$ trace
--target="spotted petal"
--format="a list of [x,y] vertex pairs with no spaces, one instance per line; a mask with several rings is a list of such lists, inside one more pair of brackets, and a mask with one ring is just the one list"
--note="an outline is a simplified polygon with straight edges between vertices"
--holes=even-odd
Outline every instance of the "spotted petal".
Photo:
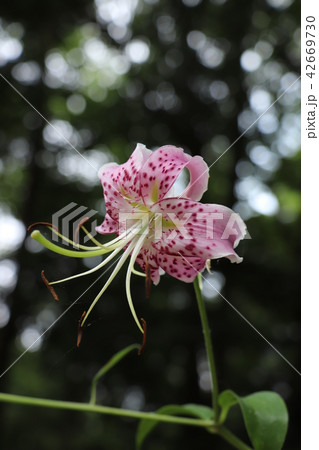
[[103,224],[98,227],[97,231],[103,234],[114,232],[114,227],[117,229],[113,221],[118,222],[119,218],[119,212],[131,212],[136,207],[136,203],[142,203],[140,192],[140,183],[139,172],[147,159],[151,153],[143,144],[137,144],[136,148],[127,162],[121,165],[113,163],[104,165],[99,171],[99,176],[103,187],[105,203],[107,215]]
[[160,277],[159,268],[156,249],[152,246],[150,241],[147,238],[141,250],[136,259],[136,261],[139,265],[145,274],[147,271],[147,264],[151,279],[156,286],[160,282]]
[[183,149],[168,145],[160,148],[153,152],[144,165],[141,172],[141,194],[146,205],[150,205],[164,198],[171,188],[179,175],[184,168],[188,169],[190,173],[190,182],[181,197],[185,197],[194,200],[199,200],[203,194],[207,190],[208,178],[208,168],[203,159],[199,156],[192,157],[184,152]]
[[197,257],[186,257],[167,254],[159,252],[157,256],[158,262],[160,266],[165,272],[174,277],[182,281],[187,282],[193,282],[196,277],[205,267],[206,261],[201,258]]
[[187,257],[198,257],[204,260],[225,257],[232,262],[240,263],[243,259],[239,257],[234,250],[238,243],[245,235],[246,227],[240,216],[228,208],[220,205],[208,204],[202,204],[185,199],[173,198],[169,198],[161,201],[152,207],[152,211],[163,214],[163,234],[161,239],[153,242],[153,246],[161,253],[166,253],[172,255],[181,255]]

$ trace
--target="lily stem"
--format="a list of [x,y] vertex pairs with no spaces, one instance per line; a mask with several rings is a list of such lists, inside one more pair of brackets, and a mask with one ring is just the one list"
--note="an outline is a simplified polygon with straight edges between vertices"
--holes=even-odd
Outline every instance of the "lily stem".
[[214,356],[212,342],[210,334],[210,330],[206,311],[199,282],[199,277],[198,275],[194,282],[194,287],[202,326],[207,356],[208,360],[211,378],[212,390],[212,404],[214,411],[214,417],[216,422],[218,423],[219,415],[219,411],[218,398],[219,394],[217,374]]
[[215,422],[211,420],[204,420],[192,418],[171,416],[167,415],[148,412],[137,411],[92,404],[48,399],[9,394],[4,393],[0,393],[0,402],[10,403],[40,407],[60,409],[77,411],[82,412],[87,412],[117,416],[127,417],[139,419],[153,420],[191,426],[205,427],[214,427]]

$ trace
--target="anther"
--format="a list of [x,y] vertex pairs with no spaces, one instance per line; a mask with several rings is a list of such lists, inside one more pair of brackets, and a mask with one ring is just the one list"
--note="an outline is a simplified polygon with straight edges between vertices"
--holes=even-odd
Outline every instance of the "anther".
[[146,262],[145,269],[146,278],[145,279],[145,290],[146,298],[148,299],[150,298],[151,288],[151,281],[150,270],[150,266],[148,262]]
[[77,243],[79,233],[80,229],[84,224],[85,223],[89,221],[89,217],[85,217],[81,219],[75,230],[74,235],[74,242]]
[[141,318],[141,320],[143,328],[143,340],[142,345],[138,352],[138,355],[141,355],[145,348],[146,343],[147,331],[147,325],[145,320],[143,319],[145,318]]
[[81,317],[78,322],[78,327],[77,342],[77,346],[78,348],[80,344],[82,339],[83,331],[82,321],[86,314],[86,311],[84,311],[81,316]]
[[44,283],[53,297],[55,299],[53,300],[59,301],[58,295],[57,294],[53,287],[50,284],[47,278],[45,277],[44,270],[42,270],[41,273],[41,277]]

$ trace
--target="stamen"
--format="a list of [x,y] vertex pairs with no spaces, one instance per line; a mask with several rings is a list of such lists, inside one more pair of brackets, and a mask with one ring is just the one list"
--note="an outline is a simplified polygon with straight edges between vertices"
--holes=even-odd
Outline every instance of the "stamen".
[[82,227],[83,230],[87,235],[92,242],[96,244],[96,247],[91,247],[78,244],[64,236],[52,230],[54,232],[63,240],[68,243],[80,249],[87,250],[104,249],[105,253],[110,252],[117,248],[119,245],[122,247],[132,239],[141,229],[140,223],[137,223],[123,233],[112,240],[104,244],[102,244],[94,238],[90,232],[83,226]]
[[98,241],[98,240],[94,238],[92,234],[82,225],[82,229],[93,243],[95,243],[97,247],[103,248],[108,244],[103,244]]
[[50,284],[47,278],[45,277],[44,270],[42,270],[41,273],[41,277],[44,283],[50,292],[53,297],[56,301],[59,301],[59,299],[57,294],[54,289]]
[[148,299],[150,298],[151,288],[151,281],[150,270],[150,266],[148,262],[147,260],[145,270],[146,275],[145,284],[145,288],[146,298]]
[[86,313],[86,311],[85,310],[82,314],[80,320],[79,318],[78,327],[77,342],[77,346],[78,348],[80,344],[82,339],[83,332],[83,328],[82,321]]
[[80,228],[84,225],[84,223],[88,222],[89,221],[89,217],[85,217],[83,218],[82,218],[77,227],[75,230],[74,235],[74,241],[77,245],[78,241],[78,236]]
[[32,224],[27,227],[27,231],[29,232],[33,227],[40,225],[47,226],[52,228],[58,232],[59,234],[59,232],[58,228],[54,225],[48,222],[36,222]]
[[141,320],[143,327],[143,340],[142,345],[138,352],[139,357],[140,356],[144,350],[146,345],[147,329],[147,325],[145,320],[143,319],[145,318],[141,318]]
[[145,277],[146,277],[146,274],[143,272],[136,270],[133,266],[132,271],[132,273],[138,276]]
[[82,321],[81,326],[83,326],[93,308],[103,294],[111,283],[125,262],[136,243],[136,239],[133,239],[119,260],[116,266],[105,284],[99,293],[95,298],[91,304],[87,312]]
[[135,225],[111,241],[105,244],[101,244],[94,239],[87,230],[83,227],[84,230],[93,242],[97,242],[98,246],[92,247],[77,244],[73,241],[62,235],[59,232],[52,228],[50,229],[63,240],[75,247],[86,251],[72,250],[64,248],[54,244],[43,236],[39,230],[35,230],[31,233],[31,237],[37,241],[42,245],[52,251],[59,254],[70,257],[82,258],[85,257],[92,257],[108,253],[119,247],[123,248],[130,241],[141,231],[146,230],[136,223]]
[[52,285],[62,283],[79,277],[88,275],[98,270],[104,266],[118,254],[122,249],[120,246],[119,248],[115,250],[103,261],[95,267],[87,271],[59,280],[53,281],[50,284]]
[[112,248],[117,248],[119,242],[121,242],[120,246],[123,242],[129,243],[132,239],[138,235],[143,234],[148,227],[148,223],[147,225],[143,227],[140,223],[135,223],[132,227],[127,230],[126,230],[120,235],[112,241],[109,242],[104,245],[104,248],[107,248],[109,252]]
[[136,243],[134,250],[132,253],[131,258],[127,272],[126,279],[126,291],[128,303],[132,314],[135,321],[138,327],[142,333],[144,333],[143,329],[137,317],[134,307],[131,294],[130,287],[130,282],[132,270],[133,267],[137,257],[144,243],[147,238],[144,233],[142,233],[137,242],[137,244],[135,239],[133,243]]
[[51,231],[55,234],[61,239],[68,244],[69,244],[79,249],[86,250],[93,250],[102,248],[104,246],[101,244],[97,245],[96,247],[92,246],[87,246],[79,244],[75,242],[63,235],[58,231],[50,227],[49,227]]

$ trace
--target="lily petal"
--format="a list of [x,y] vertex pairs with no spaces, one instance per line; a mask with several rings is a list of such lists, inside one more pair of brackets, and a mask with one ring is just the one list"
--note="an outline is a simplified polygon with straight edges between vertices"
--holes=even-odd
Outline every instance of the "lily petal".
[[165,254],[159,252],[157,256],[159,265],[165,272],[178,279],[185,282],[193,282],[197,275],[205,268],[206,262],[204,259],[196,257],[187,257]]
[[206,163],[201,156],[196,155],[190,159],[185,167],[189,170],[190,174],[190,181],[184,192],[179,197],[191,199],[195,201],[199,201],[204,193],[207,189],[208,185],[209,173],[209,169]]
[[158,284],[160,280],[160,276],[159,267],[157,259],[157,251],[150,243],[146,242],[142,248],[136,259],[136,261],[139,265],[145,274],[147,271],[146,269],[147,263],[149,268],[151,280],[153,281],[154,285]]
[[137,144],[136,148],[126,163],[119,165],[113,163],[102,166],[99,172],[99,177],[103,186],[105,203],[107,213],[105,222],[100,226],[103,234],[109,229],[113,229],[114,223],[108,223],[110,218],[117,222],[119,217],[119,211],[124,212],[131,212],[134,207],[134,203],[141,202],[139,176],[139,172],[151,153],[143,144]]
[[196,201],[200,199],[203,194],[207,189],[208,179],[208,168],[203,159],[199,156],[192,157],[184,152],[183,149],[168,145],[159,148],[152,153],[145,163],[141,171],[141,194],[146,205],[149,205],[162,200],[169,191],[184,168],[188,169],[190,173],[190,182],[188,186],[185,190],[182,196]]
[[153,242],[153,246],[160,252],[172,255],[182,255],[186,257],[198,257],[205,260],[226,257],[232,262],[241,262],[242,260],[236,253],[234,249],[240,240],[244,238],[246,230],[246,226],[238,214],[235,213],[230,209],[221,205],[209,204],[203,204],[186,199],[178,198],[169,198],[161,201],[152,207],[152,211],[163,214],[163,234],[161,240]]
[[102,224],[96,227],[96,231],[101,234],[105,235],[113,233],[118,233],[119,231],[119,222],[112,219],[113,218],[108,215],[110,214],[106,214],[105,218]]

